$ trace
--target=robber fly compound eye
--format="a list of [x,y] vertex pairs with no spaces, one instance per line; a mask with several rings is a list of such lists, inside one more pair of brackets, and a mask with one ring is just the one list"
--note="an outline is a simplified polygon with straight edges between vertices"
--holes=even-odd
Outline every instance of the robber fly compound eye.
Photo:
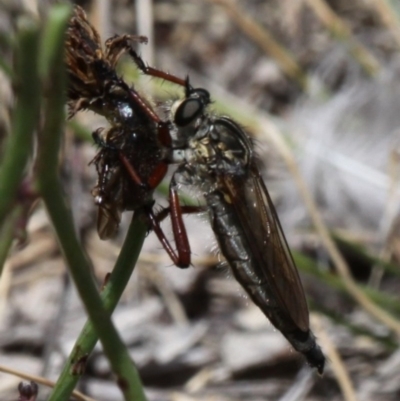
[[209,92],[202,88],[197,88],[187,90],[186,97],[180,104],[176,109],[174,115],[174,123],[179,127],[184,127],[194,122],[199,116],[204,115],[206,107],[211,103],[210,96]]
[[190,98],[185,100],[177,107],[174,117],[174,123],[179,127],[184,127],[190,124],[195,121],[198,117],[204,113],[204,104],[200,98]]

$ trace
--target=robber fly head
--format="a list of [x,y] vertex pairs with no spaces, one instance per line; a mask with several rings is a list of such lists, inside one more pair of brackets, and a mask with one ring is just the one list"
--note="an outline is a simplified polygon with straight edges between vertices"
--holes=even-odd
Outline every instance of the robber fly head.
[[211,102],[209,91],[202,88],[193,88],[186,84],[185,98],[172,108],[172,119],[175,124],[179,146],[185,150],[178,149],[175,153],[174,160],[184,159],[193,165],[199,175],[207,176],[217,174],[227,174],[240,175],[245,174],[248,165],[252,157],[252,145],[248,136],[237,123],[227,117],[217,117],[211,112],[207,112],[207,107]]

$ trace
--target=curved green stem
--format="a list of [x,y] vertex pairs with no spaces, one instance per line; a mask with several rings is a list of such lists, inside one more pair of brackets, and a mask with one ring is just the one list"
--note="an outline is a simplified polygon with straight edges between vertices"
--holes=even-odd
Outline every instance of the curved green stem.
[[39,44],[39,28],[37,23],[26,17],[21,17],[18,25],[19,31],[17,36],[16,65],[16,72],[17,82],[14,83],[16,87],[17,99],[12,119],[12,129],[6,144],[3,154],[0,169],[0,225],[3,221],[16,198],[19,186],[22,180],[27,163],[32,150],[33,138],[33,133],[36,127],[38,121],[40,104],[40,84],[37,59]]
[[105,353],[117,378],[117,382],[123,393],[125,400],[133,400],[144,401],[145,397],[139,376],[126,348],[111,321],[110,316],[105,309],[91,273],[91,263],[84,252],[76,234],[72,216],[64,197],[63,191],[58,176],[58,156],[61,133],[63,129],[66,79],[63,54],[64,34],[69,16],[70,10],[66,5],[59,5],[51,10],[48,24],[45,32],[52,37],[48,42],[44,41],[43,61],[41,71],[46,73],[48,93],[46,104],[45,121],[44,127],[39,137],[39,144],[37,164],[37,185],[51,219],[74,282],[81,299],[84,304],[90,319],[101,341]]
[[[101,294],[102,299],[107,312],[112,313],[116,306],[131,276],[143,244],[147,229],[140,213],[136,213],[129,228],[127,235],[115,266]],[[80,360],[85,359],[92,351],[98,339],[97,333],[89,320],[85,325],[80,334],[48,401],[57,401],[69,398],[83,371],[74,368]]]

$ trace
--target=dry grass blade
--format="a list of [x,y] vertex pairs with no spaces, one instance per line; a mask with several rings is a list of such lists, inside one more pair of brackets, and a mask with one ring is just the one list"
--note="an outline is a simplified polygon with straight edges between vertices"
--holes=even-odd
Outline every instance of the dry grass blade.
[[275,59],[277,63],[288,76],[298,83],[303,90],[307,90],[308,84],[307,75],[289,52],[276,41],[271,33],[264,27],[259,24],[242,10],[237,7],[231,0],[208,0],[213,3],[222,6],[227,14],[231,17],[232,21],[252,40],[260,46],[265,53]]
[[336,348],[330,339],[328,335],[324,329],[323,330],[321,319],[315,318],[313,321],[313,327],[315,327],[316,333],[317,336],[328,357],[330,360],[332,368],[342,392],[345,401],[357,401],[358,399],[355,392],[353,384],[351,380],[343,362]]
[[193,393],[197,392],[206,387],[208,383],[212,382],[213,377],[215,373],[213,369],[209,368],[205,368],[196,373],[193,377],[191,377],[185,385],[185,388],[188,393]]
[[57,251],[58,251],[58,245],[55,239],[50,237],[44,236],[36,236],[34,240],[27,246],[25,248],[14,254],[9,258],[9,262],[11,266],[11,269],[18,269],[24,266],[26,266],[39,260],[43,259]]
[[2,276],[0,282],[0,322],[3,320],[6,315],[9,292],[11,287],[12,276],[10,263],[6,262],[3,269]]
[[293,382],[282,397],[277,401],[301,401],[305,400],[308,394],[312,388],[315,382],[316,378],[312,371],[306,366],[303,367],[298,373]]
[[369,52],[366,47],[359,42],[352,34],[349,28],[337,14],[328,6],[324,0],[306,0],[307,4],[311,7],[317,16],[332,34],[348,45],[350,52],[355,59],[365,70],[370,75],[376,75],[379,71],[381,67],[379,62],[374,55]]
[[398,46],[400,47],[400,20],[396,12],[387,0],[368,0],[368,4],[374,8],[378,13],[382,21],[386,26],[388,30],[389,30],[396,41]]
[[[398,155],[396,151],[391,152],[389,171],[390,183],[389,192],[384,212],[381,223],[380,234],[381,249],[379,250],[378,259],[383,262],[390,262],[393,255],[393,240],[395,237],[396,226],[398,225],[397,217],[400,201],[399,174],[400,160],[398,160]],[[369,280],[369,285],[374,288],[378,288],[379,287],[384,274],[384,269],[379,265],[375,265],[371,273],[371,276]]]

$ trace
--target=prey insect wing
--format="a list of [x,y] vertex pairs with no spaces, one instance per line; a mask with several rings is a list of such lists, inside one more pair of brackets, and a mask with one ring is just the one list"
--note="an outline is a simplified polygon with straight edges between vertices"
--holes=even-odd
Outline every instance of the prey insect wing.
[[97,230],[100,238],[104,240],[114,237],[116,235],[121,219],[121,215],[125,208],[124,201],[123,181],[121,169],[116,163],[109,160],[110,152],[100,151],[91,162],[96,166],[99,179],[97,185],[92,189],[92,194],[98,207],[97,222]]
[[[301,281],[288,246],[272,201],[257,168],[253,165],[247,177],[237,176],[225,176],[222,180],[225,189],[234,209],[244,236],[251,251],[252,258],[255,260],[254,267],[256,275],[265,282],[269,289],[270,297],[273,297],[279,308],[286,315],[285,325],[288,330],[298,328],[305,332],[309,331],[309,322],[308,309]],[[276,325],[282,326],[268,307],[264,299],[262,303],[257,302],[261,308]]]

